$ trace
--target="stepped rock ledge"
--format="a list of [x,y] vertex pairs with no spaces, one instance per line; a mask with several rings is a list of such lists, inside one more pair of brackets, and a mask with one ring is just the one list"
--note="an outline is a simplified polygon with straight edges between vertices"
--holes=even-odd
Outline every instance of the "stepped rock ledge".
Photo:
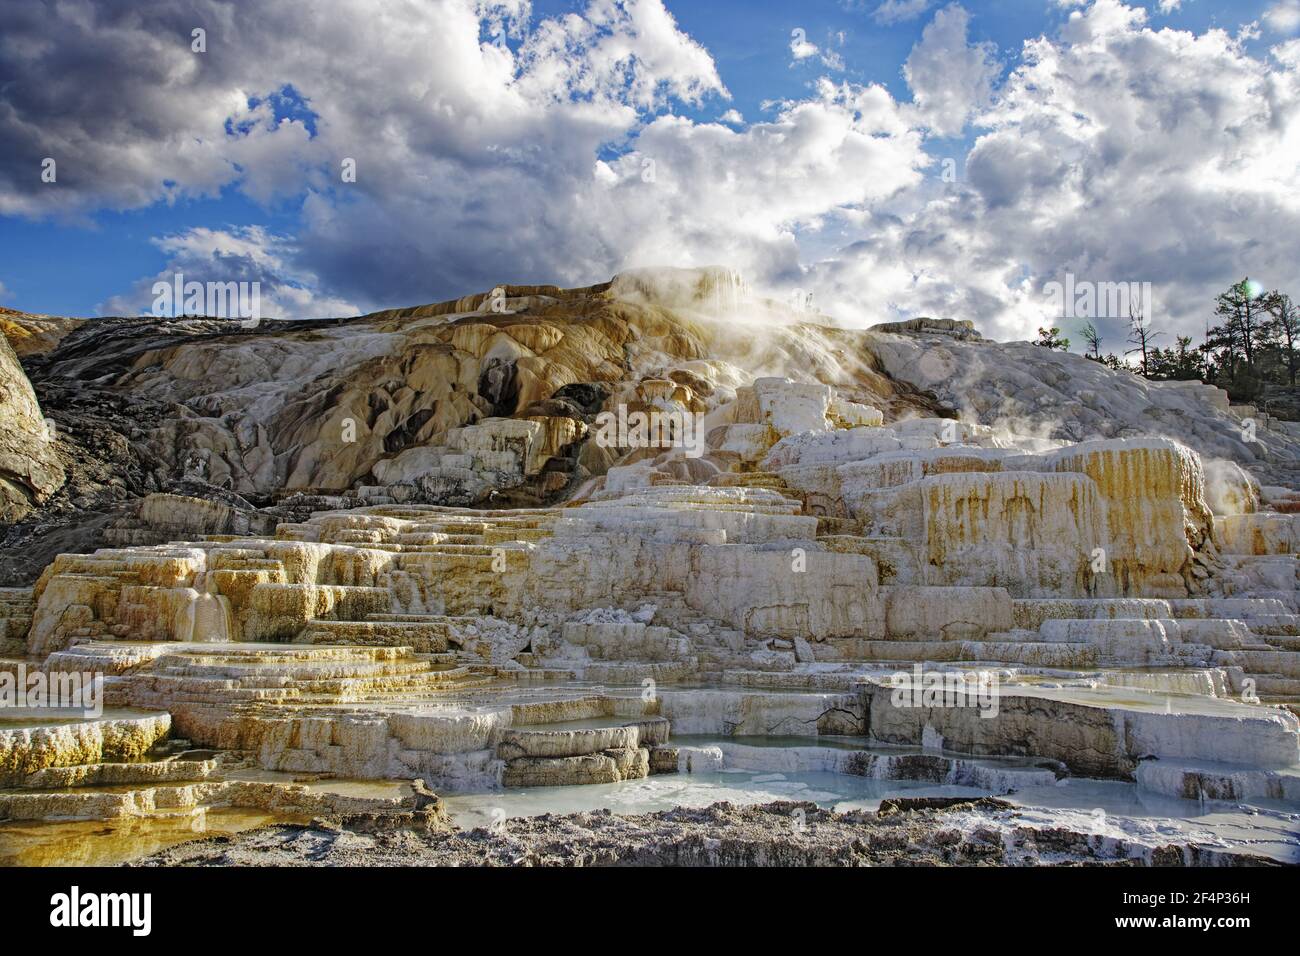
[[[283,821],[317,814],[418,828],[435,863],[467,853],[449,828],[522,789],[555,788],[556,808],[584,814],[583,788],[676,776],[712,786],[752,779],[748,810],[629,805],[643,831],[690,842],[697,830],[755,835],[800,807],[771,801],[765,775],[833,774],[855,786],[959,788],[965,804],[892,803],[846,815],[803,806],[828,834],[905,832],[931,863],[969,856],[1023,863],[994,832],[1036,832],[1028,852],[1101,862],[1300,861],[1294,815],[1300,808],[1300,426],[1233,405],[1212,385],[1150,382],[1064,352],[985,340],[969,321],[919,318],[855,330],[757,296],[731,269],[631,270],[593,287],[505,286],[445,303],[342,319],[261,322],[255,329],[207,318],[62,320],[3,310],[0,327],[0,674],[103,674],[102,714],[0,722],[0,837],[16,821],[111,821],[243,807]],[[1195,804],[1251,805],[1256,835],[1115,813],[1089,831],[1112,788]],[[891,862],[883,850],[841,851],[849,836],[749,848],[734,860],[697,847],[678,862]],[[603,423],[614,417],[671,423],[658,441],[611,443]],[[586,816],[615,834],[618,861],[665,861],[663,847]],[[516,827],[519,855],[557,853],[550,822]],[[253,833],[235,842],[243,863],[284,855],[287,842]],[[202,861],[202,843],[164,851],[159,862]],[[962,829],[961,852],[929,838],[951,825]],[[699,430],[698,448],[672,443],[681,422]],[[383,862],[388,852],[379,838],[357,860]],[[329,781],[370,781],[367,797]],[[1074,850],[1051,842],[1077,829]]]

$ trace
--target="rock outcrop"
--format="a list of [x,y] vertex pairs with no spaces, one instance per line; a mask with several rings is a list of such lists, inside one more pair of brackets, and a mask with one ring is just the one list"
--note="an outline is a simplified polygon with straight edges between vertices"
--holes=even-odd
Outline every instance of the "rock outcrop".
[[48,500],[62,485],[65,477],[63,467],[54,449],[54,438],[17,356],[4,337],[0,335],[0,522],[13,522]]
[[[769,436],[821,431],[818,415],[859,428],[962,415],[961,427],[988,426],[996,437],[1042,438],[1040,451],[1071,441],[1160,436],[1180,442],[1206,459],[1215,495],[1236,493],[1217,478],[1231,468],[1251,468],[1268,484],[1288,484],[1300,441],[1278,422],[1257,429],[1249,442],[1224,393],[1200,385],[1150,383],[1065,353],[983,340],[967,322],[921,319],[863,330],[840,330],[753,295],[730,270],[634,270],[587,289],[509,285],[449,302],[341,320],[261,323],[255,330],[210,318],[62,320],[8,312],[2,328],[20,352],[56,437],[50,456],[26,450],[32,484],[23,497],[45,501],[60,482],[51,464],[61,458],[68,471],[68,485],[35,518],[3,535],[8,551],[35,556],[0,567],[0,584],[28,584],[58,550],[87,550],[122,539],[100,530],[130,523],[137,500],[156,492],[232,496],[246,511],[280,504],[286,497],[351,496],[369,503],[412,502],[529,507],[562,501],[613,467],[655,470],[644,448],[633,454],[602,441],[596,418],[606,411],[698,413],[708,431],[724,430],[715,446],[727,461],[671,463],[667,475],[686,480],[760,456]],[[758,381],[792,374],[809,390],[796,407],[787,389],[773,421]],[[837,407],[821,411],[828,385],[835,388]],[[835,440],[889,441],[866,432]],[[913,447],[912,433],[902,428],[898,447]]]
[[[122,493],[97,521],[94,543],[41,561],[39,578],[0,596],[3,648],[47,674],[103,673],[107,706],[166,717],[171,733],[277,773],[423,781],[446,792],[624,783],[665,774],[773,768],[1012,790],[1009,774],[1105,777],[1168,795],[1204,791],[1300,800],[1300,493],[1290,481],[1300,444],[1281,424],[1257,420],[1252,446],[1220,392],[1190,386],[1160,387],[1048,350],[985,342],[965,323],[921,320],[863,332],[770,321],[778,307],[755,301],[732,272],[634,272],[585,290],[514,286],[453,302],[339,322],[275,323],[238,331],[211,320],[89,322],[28,363],[41,394],[80,410],[69,448],[104,428],[121,437]],[[96,478],[84,469],[72,481],[94,506]],[[232,788],[166,796],[196,806]],[[988,372],[980,381],[955,381],[972,362]],[[10,766],[35,748],[12,737]],[[811,748],[818,738],[851,738],[853,746]],[[81,780],[108,780],[113,772],[66,771]],[[69,763],[49,748],[42,772]]]

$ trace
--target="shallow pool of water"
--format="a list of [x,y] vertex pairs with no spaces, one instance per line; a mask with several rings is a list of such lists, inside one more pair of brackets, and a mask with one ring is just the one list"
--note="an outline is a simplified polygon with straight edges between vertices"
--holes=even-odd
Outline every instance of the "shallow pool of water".
[[723,769],[699,773],[656,775],[640,780],[612,784],[512,789],[473,794],[450,794],[443,799],[454,823],[463,828],[489,826],[505,818],[609,809],[618,814],[638,814],[671,809],[678,806],[705,807],[722,800],[744,805],[782,800],[810,801],[833,810],[862,805],[876,806],[885,797],[902,794],[910,796],[980,796],[984,792],[965,787],[948,786],[912,781],[885,781],[828,772],[781,773]]
[[784,800],[809,801],[838,812],[853,810],[875,811],[886,797],[996,796],[1023,808],[1025,822],[1052,826],[1065,825],[1087,833],[1099,827],[1114,835],[1136,834],[1157,843],[1180,838],[1265,855],[1280,861],[1300,864],[1300,814],[1296,806],[1257,799],[1249,804],[1207,803],[1153,794],[1132,783],[1068,778],[1054,785],[1025,787],[1007,796],[969,787],[899,780],[879,780],[829,772],[771,772],[725,769],[688,774],[659,775],[618,784],[522,789],[444,796],[444,802],[454,823],[461,828],[490,827],[516,817],[603,810],[621,814],[638,814],[672,809],[678,806],[700,808],[723,800],[742,805]]
[[102,720],[129,719],[138,719],[159,716],[161,712],[130,708],[105,708],[100,716],[87,716],[84,710],[73,708],[2,708],[0,712],[0,729],[31,728],[87,723]]
[[210,835],[226,835],[277,822],[307,822],[258,811],[235,809],[198,810],[191,814],[145,816],[118,821],[48,822],[0,823],[0,866],[112,866],[137,859],[176,844]]
[[598,716],[562,721],[553,721],[538,723],[513,723],[511,729],[519,731],[554,731],[561,732],[611,728],[627,726],[639,722],[638,718],[627,716]]

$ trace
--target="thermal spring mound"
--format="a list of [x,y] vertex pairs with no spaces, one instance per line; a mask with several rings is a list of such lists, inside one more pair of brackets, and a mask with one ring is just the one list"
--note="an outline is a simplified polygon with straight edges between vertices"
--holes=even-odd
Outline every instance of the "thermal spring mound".
[[[413,316],[436,346],[472,356],[475,420],[444,408],[433,431],[412,420],[402,438],[331,465],[327,429],[314,427],[308,473],[355,470],[366,483],[343,496],[305,495],[234,532],[229,514],[159,498],[116,529],[121,541],[146,540],[155,526],[186,529],[177,540],[58,555],[32,587],[0,591],[1,674],[22,667],[105,674],[106,705],[160,715],[146,750],[168,734],[260,773],[410,781],[472,797],[505,788],[644,787],[661,775],[774,769],[896,778],[908,772],[985,789],[1023,774],[1102,778],[1172,796],[1237,794],[1300,802],[1300,618],[1297,589],[1300,495],[1277,481],[1289,436],[1272,437],[1270,480],[1253,479],[1242,464],[1206,466],[1191,445],[1154,435],[1072,442],[943,408],[899,378],[925,338],[938,356],[984,347],[970,328],[919,323],[858,338],[876,351],[854,353],[841,333],[790,326],[743,348],[703,322],[680,320],[655,295],[733,308],[748,292],[721,273],[709,277],[638,275],[579,299],[537,290],[511,297],[520,314],[447,311]],[[5,728],[3,764],[16,786],[37,769],[140,759],[93,741],[94,730],[61,731],[41,748]],[[624,446],[599,438],[596,414],[626,415],[630,407],[699,418],[699,446]],[[1184,390],[1159,394],[1182,410],[1190,435],[1224,432],[1229,414],[1213,394]],[[813,369],[856,369],[838,383],[768,374],[783,355]],[[118,773],[98,770],[67,771],[76,780],[106,780]],[[585,310],[535,322],[528,310]],[[600,355],[568,354],[596,336]],[[1030,355],[1032,370],[1067,361]],[[983,384],[969,395],[996,408]],[[395,336],[403,317],[377,319]]]
[[139,760],[170,731],[171,719],[166,713],[120,713],[108,712],[98,717],[57,717],[35,713],[24,716],[0,716],[0,786],[11,786],[47,768]]
[[1082,596],[1091,594],[1093,577],[1090,564],[1094,550],[1106,544],[1106,504],[1092,480],[1079,474],[1053,475],[1015,471],[994,473],[958,473],[937,475],[915,482],[925,528],[925,584],[1005,587],[1017,596]]
[[1085,474],[1095,482],[1105,501],[1110,545],[1109,558],[1119,593],[1144,592],[1159,596],[1181,596],[1186,588],[1184,579],[1194,555],[1213,537],[1213,519],[1205,499],[1205,480],[1199,457],[1183,446],[1164,440],[1086,442],[1052,455],[1050,464],[1058,471]]

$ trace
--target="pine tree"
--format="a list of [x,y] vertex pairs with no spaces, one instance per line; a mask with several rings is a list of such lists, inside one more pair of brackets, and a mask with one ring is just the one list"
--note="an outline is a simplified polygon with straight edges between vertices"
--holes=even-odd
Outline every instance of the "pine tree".
[[1300,357],[1297,353],[1297,347],[1300,343],[1300,309],[1287,294],[1275,291],[1268,296],[1265,305],[1269,314],[1266,324],[1266,330],[1277,342],[1288,377],[1289,384],[1294,388],[1297,383],[1297,372],[1300,365]]
[[1060,327],[1051,327],[1050,329],[1038,328],[1038,339],[1034,345],[1054,350],[1069,350],[1070,341],[1059,337]]
[[1224,322],[1210,331],[1210,338],[1219,343],[1216,348],[1227,352],[1229,373],[1231,380],[1236,381],[1236,362],[1238,354],[1245,359],[1246,373],[1253,378],[1255,373],[1256,351],[1261,335],[1261,327],[1266,318],[1267,297],[1260,295],[1256,285],[1247,277],[1232,286],[1216,298],[1216,313]]
[[1101,353],[1100,349],[1101,341],[1100,333],[1090,320],[1082,327],[1075,331],[1083,338],[1087,348],[1085,355],[1097,361],[1101,361]]

